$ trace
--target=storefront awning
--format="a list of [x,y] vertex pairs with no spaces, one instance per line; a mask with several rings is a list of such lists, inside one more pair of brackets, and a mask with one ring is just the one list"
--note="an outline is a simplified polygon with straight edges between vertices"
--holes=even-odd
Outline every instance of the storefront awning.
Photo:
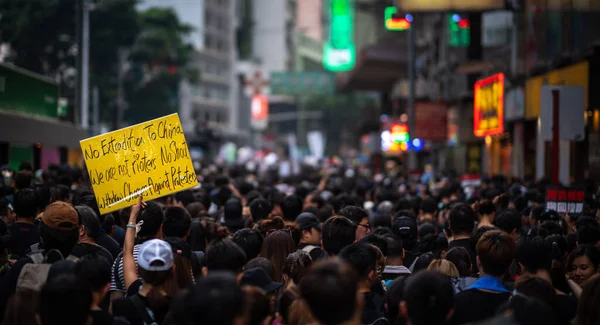
[[396,39],[381,42],[362,49],[353,70],[351,71],[337,74],[336,79],[336,84],[337,90],[342,92],[355,90],[376,91],[389,91],[397,80],[407,75],[408,50],[404,44],[404,42],[400,42]]
[[70,123],[44,118],[5,112],[0,112],[0,141],[11,143],[30,144],[34,144],[39,143],[43,146],[64,147],[75,149],[79,149],[79,141],[88,137],[87,131],[75,126]]

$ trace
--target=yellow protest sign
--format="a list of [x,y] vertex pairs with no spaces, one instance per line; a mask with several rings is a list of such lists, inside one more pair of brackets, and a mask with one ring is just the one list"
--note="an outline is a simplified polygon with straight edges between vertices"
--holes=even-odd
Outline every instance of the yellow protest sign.
[[100,212],[103,214],[133,205],[139,195],[143,195],[144,201],[150,200],[196,186],[198,182],[178,114],[173,114],[156,119],[80,141],[81,148]]

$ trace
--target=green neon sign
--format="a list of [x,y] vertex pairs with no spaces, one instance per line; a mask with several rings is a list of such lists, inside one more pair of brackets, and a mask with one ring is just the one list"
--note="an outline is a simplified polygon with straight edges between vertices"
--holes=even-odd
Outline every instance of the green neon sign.
[[356,51],[353,36],[354,9],[353,0],[330,0],[330,4],[331,20],[329,41],[325,43],[323,55],[323,66],[330,71],[346,71],[350,70],[354,67],[356,59]]

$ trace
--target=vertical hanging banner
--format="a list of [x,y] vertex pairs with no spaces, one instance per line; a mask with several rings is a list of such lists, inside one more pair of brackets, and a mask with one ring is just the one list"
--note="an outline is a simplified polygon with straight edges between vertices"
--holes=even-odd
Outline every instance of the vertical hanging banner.
[[80,141],[81,148],[100,212],[102,214],[128,207],[134,204],[140,194],[146,201],[187,189],[196,186],[198,182],[178,114],[172,114],[166,116]]
[[261,131],[266,129],[268,125],[268,119],[269,111],[268,98],[263,95],[257,94],[252,97],[251,102],[251,125],[253,129]]
[[354,40],[354,0],[330,0],[323,3],[329,3],[330,19],[329,40],[324,44],[323,51],[323,67],[329,71],[335,72],[352,70],[355,64],[356,58],[356,50]]

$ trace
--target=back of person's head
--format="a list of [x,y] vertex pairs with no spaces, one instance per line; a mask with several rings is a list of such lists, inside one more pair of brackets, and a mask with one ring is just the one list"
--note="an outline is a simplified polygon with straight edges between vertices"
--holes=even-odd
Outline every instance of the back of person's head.
[[265,292],[261,289],[257,287],[249,285],[246,285],[241,288],[244,297],[245,315],[246,325],[260,325],[270,316],[271,312],[270,300]]
[[258,256],[262,248],[263,240],[264,239],[259,230],[253,229],[244,228],[237,231],[233,234],[231,238],[233,242],[234,242],[244,250],[248,259],[252,259]]
[[545,211],[545,207],[543,206],[535,206],[531,211],[531,215],[535,224],[542,221],[542,216]]
[[67,185],[59,184],[52,188],[51,195],[51,200],[54,201],[59,201],[70,202],[70,192],[71,190]]
[[501,230],[506,232],[510,234],[514,232],[520,235],[522,227],[522,221],[521,214],[517,210],[513,209],[506,209],[497,216],[494,221],[494,225]]
[[581,227],[586,226],[599,227],[598,221],[593,217],[589,216],[580,216],[576,221],[576,227],[577,229]]
[[468,204],[462,203],[453,207],[450,211],[449,216],[450,228],[454,236],[461,234],[464,235],[469,235],[473,232],[475,219],[475,214],[471,207]]
[[69,255],[73,246],[79,241],[79,233],[81,221],[75,209],[68,203],[58,201],[51,204],[45,209],[41,219],[40,230],[40,239],[45,250],[50,250],[55,249],[61,252],[64,258]]
[[184,208],[178,207],[169,207],[164,210],[163,233],[165,237],[174,237],[183,238],[189,234],[191,223],[191,218],[188,212]]
[[388,244],[386,240],[383,236],[375,234],[376,233],[369,233],[359,241],[362,242],[370,244],[378,248],[384,256],[388,256]]
[[469,277],[472,273],[472,265],[469,253],[464,247],[457,246],[452,248],[448,250],[444,258],[453,263],[456,267],[461,277]]
[[190,216],[191,219],[199,218],[203,209],[203,207],[201,203],[197,202],[193,202],[185,206],[185,210],[187,211]]
[[413,266],[412,273],[415,274],[421,271],[423,271],[427,269],[430,264],[435,258],[435,256],[430,252],[426,252],[428,253],[421,254],[415,261]]
[[427,214],[433,214],[437,211],[438,207],[437,203],[434,199],[428,198],[424,199],[420,203],[419,207],[422,213]]
[[94,194],[85,190],[80,190],[74,194],[72,200],[72,204],[75,205],[85,205],[91,208],[96,214],[102,223],[103,220],[95,197]]
[[3,325],[41,325],[36,318],[39,309],[38,306],[39,292],[29,289],[17,290],[14,294],[13,294],[8,302],[4,316]]
[[432,260],[427,268],[427,270],[432,271],[436,271],[444,275],[454,277],[459,277],[460,275],[459,271],[453,263],[447,260],[443,259],[436,259]]
[[177,298],[173,305],[173,310],[174,317],[178,324],[195,325],[211,324],[232,325],[237,324],[244,314],[244,308],[245,302],[244,295],[237,283],[236,278],[231,274],[224,272],[218,272],[208,275],[199,280],[194,287]]
[[441,258],[443,252],[447,251],[449,244],[447,238],[433,234],[429,234],[422,238],[419,244],[419,252],[424,253],[431,252],[437,259]]
[[343,216],[349,219],[354,223],[359,225],[364,218],[368,218],[369,215],[367,211],[362,208],[355,206],[350,205],[344,207],[339,211],[339,215]]
[[283,216],[284,219],[288,221],[294,221],[298,215],[302,214],[303,204],[302,199],[295,195],[290,195],[285,197],[282,201],[280,205]]
[[391,234],[384,236],[384,237],[387,242],[387,258],[403,258],[404,254],[404,252],[401,238],[398,237],[392,234]]
[[236,198],[232,198],[228,200],[227,200],[223,208],[223,215],[225,220],[237,220],[242,218],[243,208],[242,202],[238,199]]
[[519,242],[515,256],[515,260],[522,265],[527,272],[531,273],[535,273],[538,271],[550,271],[552,266],[552,248],[542,237],[536,237],[529,239],[524,239]]
[[387,286],[386,291],[385,298],[385,302],[387,306],[387,318],[390,325],[397,325],[404,324],[404,320],[401,314],[400,309],[400,304],[404,299],[403,295],[406,282],[406,279],[403,277],[399,277],[393,281]]
[[476,246],[476,253],[480,267],[479,269],[483,271],[488,275],[499,277],[503,275],[513,261],[516,251],[516,245],[512,236],[504,232],[497,230],[487,232],[481,237]]
[[285,223],[282,218],[278,216],[274,216],[273,218],[260,220],[257,224],[256,227],[261,233],[262,234],[264,238],[265,237],[275,231],[278,230],[284,229],[285,225]]
[[454,290],[449,277],[433,271],[425,271],[408,278],[404,291],[404,299],[401,304],[401,309],[404,316],[410,320],[412,324],[417,325],[444,324],[450,319],[454,305]]
[[100,235],[101,227],[100,221],[98,217],[93,210],[93,209],[85,205],[78,205],[73,207],[76,211],[81,221],[81,227],[82,225],[87,236],[93,239]]
[[[548,234],[548,236],[553,235],[562,235],[563,233],[563,229],[561,225],[562,223],[563,222],[553,221],[548,220],[543,222],[540,226],[542,228],[546,230]],[[600,230],[598,230],[597,237],[598,240],[600,240]]]
[[275,276],[274,281],[281,281],[281,273],[285,260],[288,256],[288,255],[296,250],[296,246],[290,232],[279,230],[265,237],[262,249],[259,255],[270,260],[273,264],[275,268]]
[[597,307],[600,303],[600,275],[596,275],[589,279],[589,280],[584,287],[579,300],[576,317],[573,323],[575,325],[591,325],[600,324],[600,308]]
[[13,201],[13,205],[14,211],[19,218],[34,218],[37,216],[39,203],[39,197],[33,189],[28,188],[24,188],[14,194]]
[[481,200],[483,201],[479,202],[478,209],[478,213],[480,217],[485,216],[483,215],[487,216],[492,215],[495,211],[496,213],[496,207],[491,200]]
[[600,230],[598,227],[590,226],[582,226],[577,229],[577,244],[581,246],[586,245],[595,246],[600,240]]
[[272,262],[267,259],[263,257],[257,257],[248,261],[244,268],[246,270],[256,268],[262,269],[268,275],[270,279],[274,279],[276,275],[275,274],[275,269]]
[[283,277],[287,277],[292,280],[295,285],[299,284],[303,277],[306,275],[313,263],[313,262],[310,256],[306,251],[299,250],[290,254],[289,254],[285,261],[282,271]]
[[300,282],[299,287],[300,294],[314,316],[321,324],[328,325],[334,325],[343,323],[352,319],[355,315],[355,310],[359,309],[357,295],[359,279],[352,267],[341,260],[318,262]]
[[86,255],[77,262],[74,267],[74,274],[86,282],[90,287],[93,292],[106,294],[108,291],[111,279],[111,262],[101,255]]
[[536,298],[541,300],[548,304],[553,310],[557,310],[561,307],[557,300],[557,295],[555,289],[549,281],[537,277],[531,276],[523,276],[519,277],[515,283],[515,290],[518,294]]
[[23,189],[31,187],[33,178],[33,174],[31,171],[27,170],[23,170],[19,171],[15,174],[14,179],[15,189],[19,191]]
[[257,222],[264,219],[267,219],[270,214],[272,210],[272,207],[270,203],[266,200],[262,198],[257,198],[250,203],[250,213],[254,222]]
[[137,237],[143,239],[147,239],[156,237],[159,233],[162,227],[164,220],[164,216],[162,208],[154,202],[150,201],[146,203],[146,207],[141,210],[136,219],[136,222],[144,221],[139,232],[137,233]]
[[363,279],[369,279],[370,273],[376,271],[377,259],[377,253],[370,244],[364,243],[355,243],[345,248],[340,252],[339,257],[348,263],[353,266],[359,276]]
[[552,308],[544,301],[538,298],[522,295],[514,295],[509,301],[507,308],[509,309],[512,316],[512,320],[517,324],[538,325],[558,325],[558,321]]
[[210,273],[214,271],[228,271],[237,274],[241,273],[247,261],[246,255],[242,248],[229,239],[223,239],[212,242],[208,247],[205,258],[205,264],[208,271]]
[[335,216],[326,220],[322,227],[322,244],[323,248],[330,256],[334,255],[338,255],[343,248],[350,245],[355,242],[356,225],[348,218],[341,216]]
[[298,286],[291,286],[283,291],[278,301],[278,309],[277,311],[283,321],[282,323],[287,325],[291,325],[290,317],[290,308],[296,301],[300,300],[300,296]]
[[194,194],[191,190],[186,190],[178,192],[175,195],[175,200],[182,203],[183,206],[186,206],[196,201]]
[[92,303],[92,295],[89,287],[83,280],[72,274],[64,274],[51,279],[41,288],[39,299],[39,321],[40,325],[68,324],[77,325],[83,325],[87,324],[90,313],[90,307]]

